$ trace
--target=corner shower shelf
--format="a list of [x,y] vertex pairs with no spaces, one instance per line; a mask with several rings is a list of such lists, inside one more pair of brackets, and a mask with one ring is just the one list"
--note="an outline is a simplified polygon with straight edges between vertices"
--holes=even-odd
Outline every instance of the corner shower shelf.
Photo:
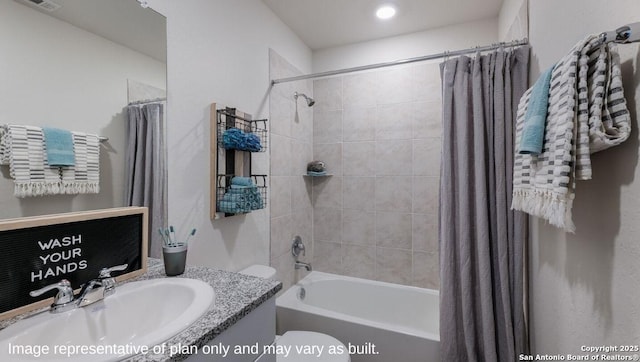
[[319,175],[312,175],[304,174],[303,177],[320,178],[326,177],[330,177],[334,176],[333,174]]

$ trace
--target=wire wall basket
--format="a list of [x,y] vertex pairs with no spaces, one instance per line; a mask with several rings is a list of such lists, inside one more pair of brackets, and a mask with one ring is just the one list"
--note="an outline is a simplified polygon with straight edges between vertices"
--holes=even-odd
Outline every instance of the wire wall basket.
[[[217,174],[217,201],[218,199],[217,211],[229,214],[245,213],[266,208],[268,199],[267,188],[267,179],[268,175],[253,175],[249,176],[256,188],[255,193],[250,195],[250,197],[256,196],[251,201],[247,200],[237,200],[226,194],[233,193],[231,186],[231,179],[237,175],[232,174]],[[225,203],[226,202],[231,202],[231,204]]]
[[[231,150],[236,150],[252,152],[263,152],[267,151],[268,141],[267,119],[261,119],[253,120],[235,114],[235,109],[221,109],[217,110],[217,122],[218,146],[224,149]],[[225,133],[237,128],[239,137],[255,137],[259,142],[259,148],[250,148],[240,147],[234,144],[229,144],[225,142]]]

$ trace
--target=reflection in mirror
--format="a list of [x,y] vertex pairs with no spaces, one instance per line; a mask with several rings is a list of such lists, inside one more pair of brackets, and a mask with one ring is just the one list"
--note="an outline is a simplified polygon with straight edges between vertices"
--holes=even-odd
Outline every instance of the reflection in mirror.
[[142,101],[164,97],[166,91],[166,19],[149,8],[143,9],[136,0],[46,0],[39,6],[27,0],[0,0],[0,101],[0,124],[10,124],[57,128],[108,137],[109,141],[101,143],[99,163],[100,192],[96,194],[61,195],[21,198],[14,197],[14,183],[7,165],[0,166],[0,219],[37,215],[125,206],[129,200],[125,190],[127,182],[126,164],[128,116],[127,107],[130,102],[137,102],[140,109]]

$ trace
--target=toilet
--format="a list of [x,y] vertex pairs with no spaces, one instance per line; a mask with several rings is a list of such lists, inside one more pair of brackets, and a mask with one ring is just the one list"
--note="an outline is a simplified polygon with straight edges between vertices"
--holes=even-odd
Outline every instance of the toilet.
[[[278,355],[276,359],[277,362],[286,361],[304,362],[311,361],[342,362],[350,362],[350,358],[349,353],[330,355],[325,352],[332,346],[342,346],[344,352],[348,350],[340,341],[333,337],[325,334],[308,331],[287,331],[281,336],[276,336],[275,344],[283,346],[294,346],[288,356]],[[267,279],[273,279],[276,274],[276,270],[271,267],[263,265],[252,265],[238,272],[239,273]],[[303,354],[297,353],[295,346],[310,346],[323,346],[323,355],[319,358],[313,355]]]

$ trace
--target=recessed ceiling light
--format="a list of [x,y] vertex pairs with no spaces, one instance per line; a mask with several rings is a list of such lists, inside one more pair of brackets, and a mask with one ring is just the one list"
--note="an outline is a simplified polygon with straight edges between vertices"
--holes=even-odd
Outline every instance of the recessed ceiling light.
[[392,17],[396,14],[396,10],[393,6],[389,5],[384,5],[379,7],[376,11],[376,16],[380,19],[388,19]]

